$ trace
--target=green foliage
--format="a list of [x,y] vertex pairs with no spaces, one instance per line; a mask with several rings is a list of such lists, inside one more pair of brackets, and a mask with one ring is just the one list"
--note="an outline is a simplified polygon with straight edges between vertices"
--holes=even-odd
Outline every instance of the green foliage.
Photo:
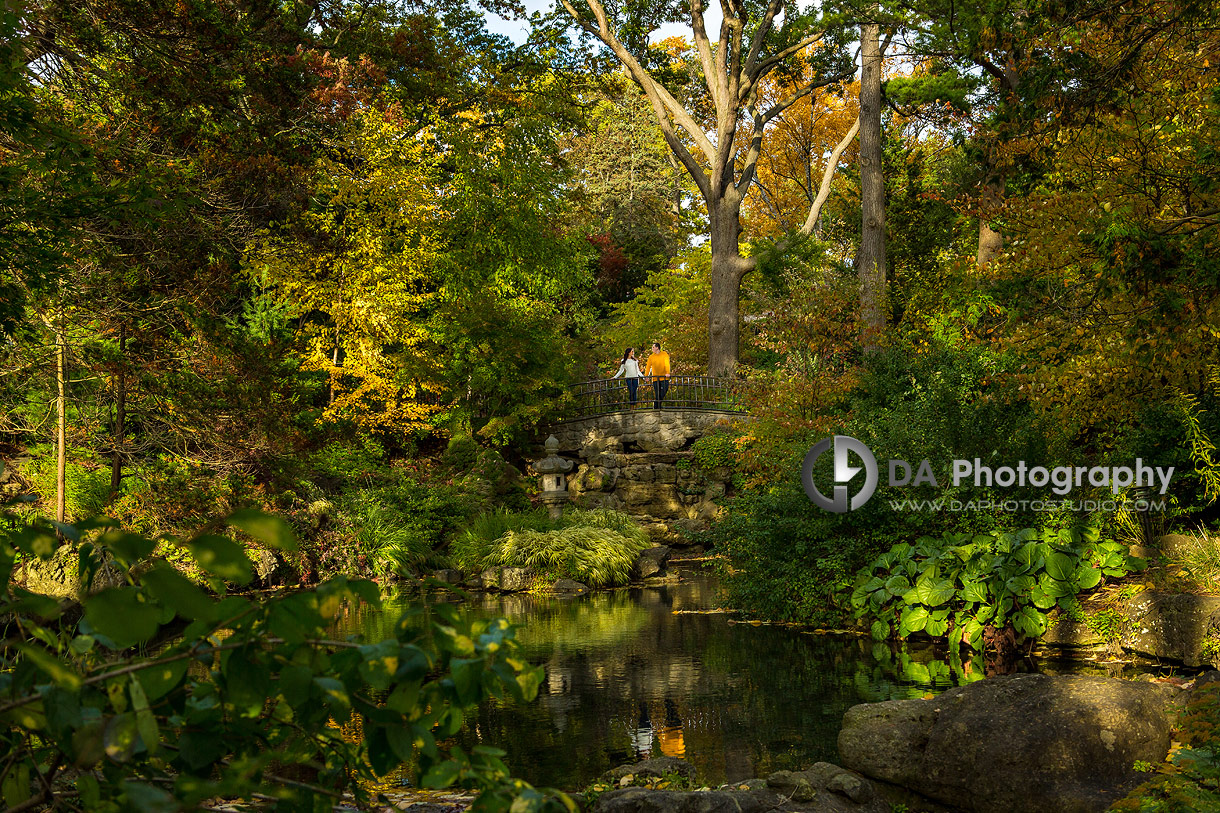
[[[105,508],[110,495],[110,470],[95,461],[88,465],[79,462],[69,461],[66,474],[67,486],[65,509],[69,520],[99,515]],[[53,505],[56,492],[56,464],[53,447],[39,446],[28,450],[34,456],[30,463],[20,471],[45,504]]]
[[732,467],[736,460],[736,445],[735,438],[731,433],[717,432],[697,439],[691,446],[693,467],[698,470],[709,472],[721,467]]
[[1108,607],[1093,613],[1085,614],[1083,621],[1087,627],[1107,642],[1117,641],[1125,632],[1129,621],[1120,609],[1113,607]]
[[[361,489],[341,495],[334,503],[335,518],[344,539],[354,540],[354,551],[321,547],[318,553],[318,569],[326,575],[357,572],[370,573],[384,579],[411,575],[420,566],[434,558],[434,552],[469,516],[471,509],[470,497],[457,487],[405,479],[391,485]],[[355,561],[346,558],[354,553]]]
[[456,538],[451,548],[451,557],[460,568],[471,570],[500,566],[525,567],[551,578],[568,577],[597,588],[626,583],[634,560],[650,544],[646,532],[626,514],[606,509],[569,511],[556,521],[542,511],[511,513],[503,511],[488,513],[478,518]]
[[1135,771],[1156,772],[1155,776],[1131,791],[1129,795],[1108,808],[1114,813],[1187,813],[1195,811],[1220,809],[1220,684],[1210,683],[1196,688],[1191,694],[1174,738],[1180,741],[1184,747],[1173,750],[1168,761],[1160,765],[1136,762]]
[[449,441],[441,460],[445,465],[458,472],[465,472],[473,468],[479,456],[481,450],[477,442],[468,435],[455,434]]
[[[410,610],[394,627],[395,637],[380,641],[332,640],[330,631],[338,613],[350,602],[381,603],[373,583],[339,576],[314,588],[258,602],[226,592],[228,583],[248,583],[252,566],[238,542],[215,534],[159,541],[187,548],[219,595],[209,595],[163,561],[148,558],[159,543],[100,519],[58,529],[80,543],[80,567],[87,583],[104,561],[122,580],[85,598],[80,623],[69,623],[56,600],[22,590],[10,580],[17,557],[50,557],[59,543],[54,529],[39,523],[0,537],[0,614],[22,630],[22,638],[1,657],[0,702],[7,724],[0,734],[8,760],[3,789],[5,804],[58,804],[62,794],[80,795],[77,804],[94,811],[193,809],[209,798],[271,799],[279,810],[326,810],[346,792],[368,803],[363,784],[405,765],[421,788],[465,787],[481,794],[476,807],[486,811],[572,809],[566,797],[550,798],[509,777],[499,750],[481,745],[467,753],[449,739],[461,728],[467,712],[485,698],[533,699],[543,674],[515,657],[515,631],[505,620],[471,621],[452,605],[437,605],[432,629],[421,631]],[[254,512],[240,512],[227,520],[267,545],[291,552],[296,543],[282,521]]]
[[858,618],[871,618],[874,639],[906,638],[917,631],[980,649],[985,627],[1012,627],[1021,638],[1035,638],[1045,633],[1052,610],[1077,606],[1079,594],[1096,588],[1106,577],[1119,578],[1145,567],[1143,560],[1128,556],[1124,545],[1101,539],[1098,530],[1025,529],[1014,533],[957,534],[938,539],[924,537],[912,544],[898,543],[859,574],[850,600]]
[[[940,341],[915,345],[900,344],[867,358],[858,383],[843,399],[829,427],[751,426],[741,442],[740,457],[750,472],[746,487],[728,503],[728,516],[713,527],[709,539],[731,562],[724,575],[729,606],[765,617],[803,622],[840,623],[851,611],[845,601],[858,570],[897,541],[928,535],[989,533],[997,527],[1034,518],[998,511],[918,511],[892,507],[891,503],[909,500],[979,501],[994,504],[1023,495],[1019,489],[975,488],[970,481],[955,487],[943,467],[935,472],[939,485],[891,487],[883,469],[875,496],[859,510],[832,515],[810,504],[800,481],[801,461],[811,446],[833,431],[864,440],[881,464],[889,457],[917,463],[925,458],[938,468],[954,458],[1052,460],[1045,433],[1007,375],[1008,360],[989,351]],[[823,455],[814,477],[830,479],[831,455]]]

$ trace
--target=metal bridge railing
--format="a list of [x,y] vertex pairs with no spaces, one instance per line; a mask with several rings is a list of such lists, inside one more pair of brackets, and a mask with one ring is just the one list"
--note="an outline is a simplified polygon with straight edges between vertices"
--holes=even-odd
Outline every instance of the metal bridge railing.
[[[744,414],[746,410],[741,397],[744,381],[710,376],[674,375],[669,377],[669,388],[661,402],[661,409],[713,411]],[[639,378],[636,403],[631,403],[627,386],[623,378],[588,381],[573,385],[574,400],[565,417],[569,420],[635,410],[650,410],[655,408],[655,396],[651,378]]]

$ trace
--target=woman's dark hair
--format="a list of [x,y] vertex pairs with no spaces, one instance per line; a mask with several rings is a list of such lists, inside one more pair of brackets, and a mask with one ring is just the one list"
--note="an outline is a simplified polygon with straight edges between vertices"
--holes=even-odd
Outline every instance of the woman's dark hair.
[[622,361],[626,361],[630,355],[634,348],[632,347],[627,347],[624,353]]

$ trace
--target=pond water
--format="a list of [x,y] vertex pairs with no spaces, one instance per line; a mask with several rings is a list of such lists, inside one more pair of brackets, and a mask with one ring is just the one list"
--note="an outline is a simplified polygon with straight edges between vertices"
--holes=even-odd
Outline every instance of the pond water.
[[[683,757],[693,765],[701,782],[716,785],[837,758],[836,741],[844,711],[857,703],[931,695],[983,676],[981,660],[939,659],[931,648],[895,650],[867,639],[823,635],[786,627],[734,623],[728,615],[699,612],[715,608],[716,580],[695,567],[685,567],[677,583],[596,593],[573,598],[525,595],[475,596],[469,611],[485,616],[503,616],[522,626],[518,633],[524,656],[547,672],[537,699],[531,704],[487,703],[469,717],[461,738],[466,745],[485,744],[505,749],[512,774],[537,785],[577,791],[614,766],[651,756]],[[362,632],[372,640],[390,636],[402,604],[390,599],[383,613],[356,613],[347,617],[340,632]],[[1023,668],[1064,671],[1046,663]]]

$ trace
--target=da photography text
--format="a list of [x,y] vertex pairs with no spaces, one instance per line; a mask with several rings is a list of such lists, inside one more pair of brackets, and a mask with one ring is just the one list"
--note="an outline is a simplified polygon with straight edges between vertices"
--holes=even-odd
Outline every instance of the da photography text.
[[[1127,487],[1156,488],[1162,496],[1167,492],[1175,467],[1157,467],[1145,465],[1142,458],[1136,458],[1133,466],[1031,466],[1024,460],[1011,465],[985,465],[980,458],[955,459],[940,469],[944,481],[956,486],[971,484],[977,487],[1023,488],[1027,487],[1046,488],[1059,497],[1066,497],[1075,489],[1087,487],[1109,487],[1115,495]],[[806,454],[802,468],[802,482],[809,499],[824,510],[839,513],[858,509],[871,498],[879,483],[880,473],[877,460],[866,444],[849,436],[837,435],[818,442]],[[940,487],[942,483],[929,459],[923,459],[916,464],[900,459],[889,459],[886,466],[887,484],[892,487],[921,486]],[[823,454],[833,449],[834,472],[831,496],[827,497],[814,481],[813,468]],[[945,510],[942,501],[899,501],[900,505],[919,505],[927,502],[937,510]],[[850,494],[851,483],[863,472],[863,482],[854,494]],[[1042,510],[1050,510],[1065,503],[1050,500]],[[952,510],[970,510],[959,503],[954,501]]]

